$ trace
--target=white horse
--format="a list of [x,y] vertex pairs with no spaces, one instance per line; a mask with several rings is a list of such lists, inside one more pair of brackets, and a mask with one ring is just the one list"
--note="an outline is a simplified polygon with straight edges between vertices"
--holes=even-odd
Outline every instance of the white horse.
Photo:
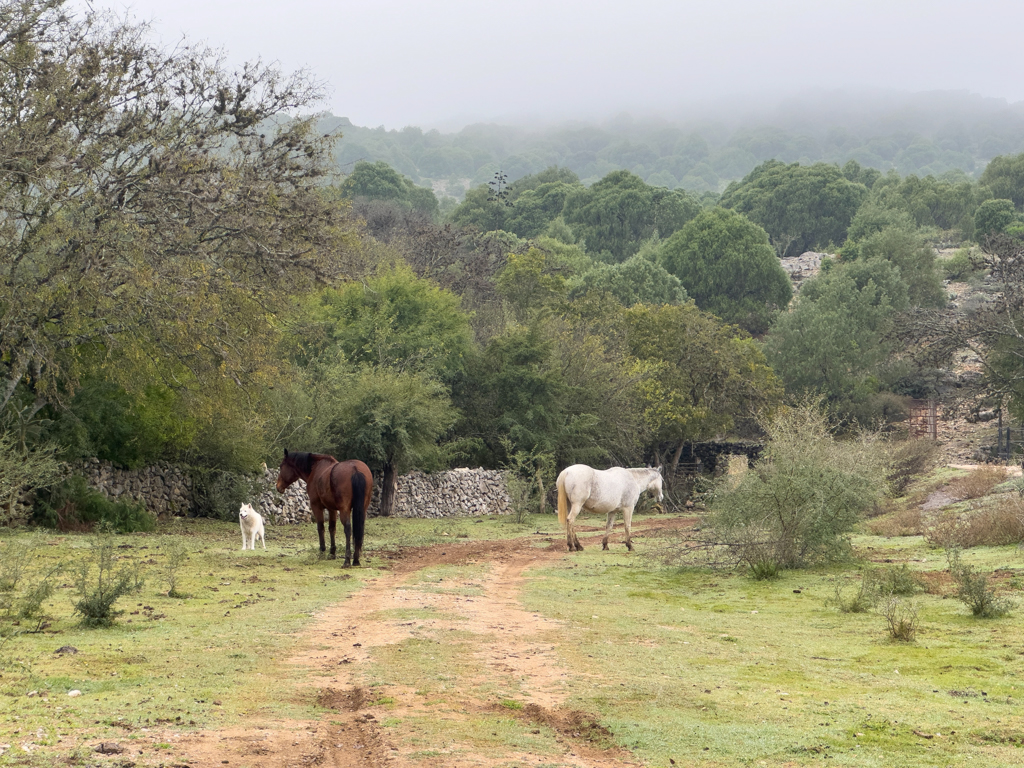
[[603,549],[607,550],[616,512],[621,510],[624,519],[626,547],[632,552],[631,535],[631,520],[634,508],[641,493],[645,491],[654,491],[658,502],[663,498],[661,467],[631,468],[614,467],[607,470],[596,470],[586,465],[578,464],[565,468],[557,478],[559,523],[566,528],[568,551],[583,551],[582,546],[573,530],[573,523],[581,510],[607,514],[606,533],[602,541]]

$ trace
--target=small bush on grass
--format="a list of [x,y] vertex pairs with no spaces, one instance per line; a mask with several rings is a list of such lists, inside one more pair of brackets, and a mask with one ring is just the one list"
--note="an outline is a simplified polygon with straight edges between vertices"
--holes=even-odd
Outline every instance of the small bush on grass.
[[76,590],[80,598],[74,605],[75,613],[82,616],[82,626],[91,628],[111,626],[123,611],[113,609],[114,605],[121,597],[141,590],[143,583],[137,561],[128,561],[118,565],[113,542],[110,536],[104,535],[93,544],[91,558],[81,565],[76,583]]
[[173,598],[186,598],[190,595],[177,591],[178,576],[181,568],[189,558],[186,545],[182,540],[174,539],[164,547],[165,551],[165,560],[163,566],[164,581],[167,586],[167,596]]
[[923,586],[917,575],[905,565],[893,566],[882,569],[869,569],[864,572],[858,591],[849,597],[844,594],[841,583],[836,581],[834,597],[826,602],[845,613],[862,613],[873,609],[881,597],[887,600],[894,596],[909,596],[921,591]]
[[957,587],[956,598],[969,607],[973,615],[978,618],[998,618],[1008,615],[1013,607],[1012,602],[1006,598],[998,596],[987,584],[987,576],[977,573],[972,566],[965,564],[961,561],[959,548],[954,547],[947,551],[947,561],[949,565],[949,571]]
[[840,440],[833,436],[825,413],[816,402],[783,412],[773,421],[761,424],[767,435],[767,446],[756,464],[738,482],[719,485],[712,496],[707,520],[709,535],[734,554],[738,561],[760,571],[801,567],[809,562],[838,559],[849,555],[848,535],[860,518],[883,495],[887,456],[872,434],[863,433]]
[[908,596],[923,591],[923,585],[917,574],[911,570],[905,563],[899,566],[891,566],[873,573],[874,588],[881,594],[887,594],[901,596]]
[[860,583],[858,590],[848,597],[844,594],[842,582],[836,580],[834,590],[834,596],[826,601],[826,606],[833,606],[843,613],[865,613],[871,610],[877,602],[877,593],[872,584],[868,573],[865,574]]
[[903,642],[911,642],[915,640],[918,626],[918,617],[916,609],[911,603],[905,601],[898,596],[892,595],[886,601],[882,611],[890,637],[895,640]]
[[501,439],[509,459],[505,466],[505,478],[513,512],[513,522],[519,524],[526,523],[532,513],[543,513],[546,499],[544,480],[554,474],[554,459],[552,454],[540,452],[514,451],[512,442],[506,438]]
[[[63,563],[47,567],[33,567],[39,560],[36,551],[39,545],[37,541],[7,543],[0,558],[0,637],[6,637],[24,631],[39,631],[50,617],[44,611],[44,604],[53,594],[56,589],[56,579],[63,571]],[[30,622],[29,629],[25,630],[23,622]]]
[[37,523],[64,531],[89,531],[96,525],[104,525],[120,533],[150,532],[156,529],[156,517],[142,505],[131,501],[113,500],[89,486],[83,477],[76,475],[63,482],[38,494],[33,509],[33,517]]

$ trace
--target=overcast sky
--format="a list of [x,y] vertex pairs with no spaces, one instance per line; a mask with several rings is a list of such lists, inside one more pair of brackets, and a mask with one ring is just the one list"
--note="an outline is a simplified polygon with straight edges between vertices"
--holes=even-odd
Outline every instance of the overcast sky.
[[183,36],[225,50],[232,64],[259,57],[290,70],[308,68],[329,86],[324,109],[364,126],[457,128],[469,122],[606,117],[618,112],[678,114],[680,106],[718,97],[737,100],[798,93],[808,89],[891,88],[910,91],[964,90],[1013,102],[1024,100],[1024,56],[1021,45],[1024,5],[1020,0],[635,0],[630,3],[601,0],[213,0],[92,0],[94,8],[108,8],[152,23],[155,37],[171,45]]

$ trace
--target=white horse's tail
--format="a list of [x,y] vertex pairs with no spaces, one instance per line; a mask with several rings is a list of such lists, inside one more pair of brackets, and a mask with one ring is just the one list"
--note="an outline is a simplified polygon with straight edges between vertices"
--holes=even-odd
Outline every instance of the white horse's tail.
[[557,495],[557,504],[559,524],[564,528],[567,524],[568,506],[567,496],[564,487],[563,479],[560,475],[556,482],[558,494]]

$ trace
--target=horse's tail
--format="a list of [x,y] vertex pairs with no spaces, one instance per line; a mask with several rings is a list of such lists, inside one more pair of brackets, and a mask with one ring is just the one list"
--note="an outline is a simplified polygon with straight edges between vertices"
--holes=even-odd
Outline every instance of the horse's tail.
[[363,545],[366,513],[366,504],[367,480],[359,470],[355,469],[352,476],[352,522],[355,548],[357,555],[361,550]]
[[559,524],[564,528],[567,524],[568,506],[567,496],[564,487],[564,478],[560,475],[556,482],[558,494],[557,495],[557,504]]

